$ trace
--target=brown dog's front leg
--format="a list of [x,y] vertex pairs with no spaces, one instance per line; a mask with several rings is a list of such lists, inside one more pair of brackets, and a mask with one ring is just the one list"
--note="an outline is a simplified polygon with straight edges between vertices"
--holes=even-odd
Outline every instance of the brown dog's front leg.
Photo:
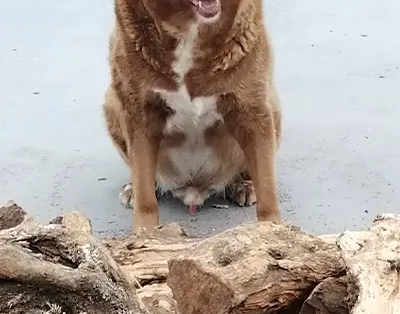
[[128,153],[131,167],[131,175],[134,197],[134,231],[138,231],[139,228],[151,228],[157,226],[159,223],[159,213],[155,190],[156,170],[159,147],[159,141],[157,138],[149,136],[144,132],[135,130],[133,134],[130,144]]
[[259,221],[272,221],[278,223],[282,222],[278,204],[277,189],[277,185],[275,171],[275,164],[276,144],[274,122],[273,116],[268,107],[263,104],[249,108],[242,104],[238,104],[236,98],[231,99],[227,99],[231,105],[236,103],[236,108],[227,112],[224,119],[229,131],[239,144],[243,151],[248,169],[250,173],[255,189],[257,200],[257,217]]

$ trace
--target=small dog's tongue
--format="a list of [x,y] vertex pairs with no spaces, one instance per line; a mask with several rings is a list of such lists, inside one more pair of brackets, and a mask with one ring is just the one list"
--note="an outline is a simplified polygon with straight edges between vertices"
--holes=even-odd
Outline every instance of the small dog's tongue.
[[190,205],[189,210],[191,214],[195,214],[196,212],[196,205]]

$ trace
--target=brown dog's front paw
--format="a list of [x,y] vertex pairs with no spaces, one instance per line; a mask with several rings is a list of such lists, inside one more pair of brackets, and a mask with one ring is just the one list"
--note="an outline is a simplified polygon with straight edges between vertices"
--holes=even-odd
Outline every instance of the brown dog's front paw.
[[[258,208],[257,211],[257,215],[258,221],[266,221],[273,222],[277,224],[282,224],[283,222],[278,208],[276,211],[271,212],[269,211],[263,211],[263,210]],[[269,212],[271,213],[268,213]]]
[[145,221],[141,220],[134,223],[133,229],[133,233],[136,234],[147,231],[159,226],[158,221],[150,221],[152,220]]
[[138,233],[143,230],[148,230],[153,228],[159,226],[159,216],[158,205],[156,204],[145,204],[134,210],[134,228],[133,226],[134,233]]
[[133,207],[134,195],[132,185],[131,183],[127,183],[121,187],[119,195],[120,202],[124,208],[128,209],[132,209]]
[[267,221],[273,222],[277,224],[282,224],[283,222],[283,221],[280,215],[271,215],[267,217],[266,220]]
[[242,180],[244,181],[235,182],[231,183],[226,189],[226,194],[229,199],[234,203],[242,207],[245,206],[251,206],[257,202],[255,190],[252,180]]

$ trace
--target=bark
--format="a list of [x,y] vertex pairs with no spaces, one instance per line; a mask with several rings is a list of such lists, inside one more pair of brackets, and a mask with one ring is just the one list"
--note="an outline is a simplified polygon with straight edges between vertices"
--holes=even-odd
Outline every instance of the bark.
[[342,252],[342,256],[346,265],[348,277],[349,275],[348,288],[350,297],[351,314],[358,314],[376,313],[383,314],[400,314],[400,215],[386,214],[378,216],[369,230],[365,232],[352,232],[346,231],[338,238],[337,242]]
[[127,237],[102,241],[110,251],[112,255],[132,285],[136,288],[139,299],[151,314],[177,314],[176,303],[172,296],[172,292],[166,283],[168,272],[168,260],[186,248],[190,248],[193,244],[198,242],[198,239],[191,239],[187,237],[183,230],[178,224],[173,223],[168,225],[159,227],[136,235],[131,235]]
[[103,313],[134,314],[146,313],[139,306],[135,290],[130,284],[110,254],[98,240],[93,237],[90,222],[84,215],[74,212],[67,214],[59,220],[60,224],[40,225],[26,215],[24,211],[17,205],[11,202],[0,208],[2,229],[0,233],[0,313],[5,314],[74,313],[99,314]]
[[316,285],[327,278],[340,276],[344,274],[344,266],[340,258],[340,252],[336,245],[327,243],[315,237],[305,234],[297,229],[266,222],[243,225],[215,236],[189,248],[179,256],[169,261],[169,271],[168,284],[171,288],[181,314],[215,314],[258,313],[269,314],[290,307],[297,302],[305,300]]
[[0,314],[7,314],[95,314],[109,313],[152,314],[179,314],[178,308],[182,314],[267,314],[271,313],[282,314],[400,314],[400,216],[388,214],[379,216],[367,232],[345,232],[341,235],[329,235],[316,237],[303,233],[296,228],[268,223],[256,223],[243,225],[207,239],[189,239],[176,223],[121,238],[97,240],[93,236],[89,219],[84,215],[74,212],[58,217],[46,226],[39,225],[13,201],[0,208]]
[[345,276],[338,278],[328,278],[318,284],[304,303],[301,310],[299,314],[349,314],[349,307],[347,301],[348,295],[347,291],[348,283],[348,278]]
[[136,287],[144,286],[154,283],[165,283],[168,272],[168,265],[167,261],[176,254],[192,245],[198,241],[197,239],[189,238],[178,224],[173,223],[168,225],[159,227],[148,231],[143,231],[139,234],[121,238],[116,238],[103,240],[103,244],[107,247],[117,263],[125,274]]

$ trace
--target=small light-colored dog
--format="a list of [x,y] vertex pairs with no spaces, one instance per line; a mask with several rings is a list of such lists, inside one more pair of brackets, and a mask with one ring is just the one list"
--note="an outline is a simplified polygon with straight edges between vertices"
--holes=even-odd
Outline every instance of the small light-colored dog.
[[107,91],[104,109],[109,133],[114,143],[131,170],[132,183],[122,187],[121,200],[126,206],[133,206],[135,213],[135,227],[153,227],[160,223],[155,189],[157,185],[162,189],[171,191],[193,210],[212,194],[224,190],[233,201],[242,206],[257,203],[257,220],[280,222],[281,218],[278,204],[275,171],[275,158],[281,131],[281,115],[279,101],[274,82],[274,61],[264,24],[261,0],[115,0],[116,24],[110,42],[110,61],[112,81]]

